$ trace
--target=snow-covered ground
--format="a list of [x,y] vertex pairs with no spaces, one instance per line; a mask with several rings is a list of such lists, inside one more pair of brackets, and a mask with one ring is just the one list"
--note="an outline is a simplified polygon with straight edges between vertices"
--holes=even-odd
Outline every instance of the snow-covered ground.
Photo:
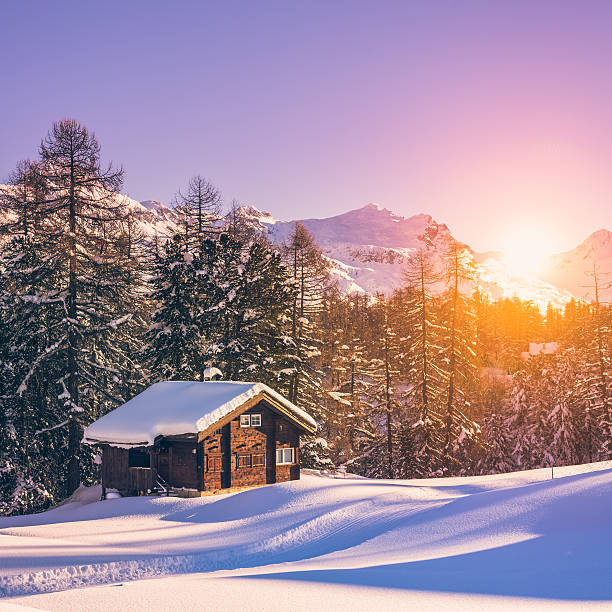
[[546,469],[497,476],[403,481],[376,481],[356,477],[334,478],[304,473],[301,481],[273,485],[231,494],[192,499],[164,498],[130,498],[96,501],[97,490],[80,489],[72,502],[42,514],[0,519],[0,592],[7,609],[89,610],[292,609],[296,610],[449,609],[513,610],[522,605],[535,609],[612,609],[612,462],[567,468]]

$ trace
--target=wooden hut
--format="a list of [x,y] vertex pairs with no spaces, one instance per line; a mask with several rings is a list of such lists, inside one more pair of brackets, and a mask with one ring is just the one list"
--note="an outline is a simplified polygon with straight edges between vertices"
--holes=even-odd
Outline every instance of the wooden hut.
[[108,489],[115,489],[124,494],[132,495],[180,488],[196,495],[200,492],[236,487],[258,485],[300,479],[299,448],[300,435],[316,433],[316,424],[309,415],[262,383],[169,381],[157,383],[93,423],[85,430],[83,442],[100,447],[103,497]]

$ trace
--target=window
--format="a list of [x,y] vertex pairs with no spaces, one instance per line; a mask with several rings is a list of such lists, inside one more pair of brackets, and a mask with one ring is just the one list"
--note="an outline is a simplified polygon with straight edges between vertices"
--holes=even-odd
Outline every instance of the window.
[[261,414],[244,414],[240,416],[240,427],[261,427]]
[[128,463],[129,467],[133,467],[150,468],[150,456],[148,450],[144,448],[130,448],[129,451]]
[[237,468],[250,468],[251,466],[251,455],[238,455],[237,458]]
[[215,455],[209,454],[207,457],[207,472],[218,472],[222,471],[222,455]]
[[276,461],[277,465],[287,464],[291,464],[295,463],[295,448],[282,448],[281,449],[277,449],[276,454]]
[[260,467],[265,466],[265,456],[262,454],[253,454],[252,457],[252,466],[255,467]]

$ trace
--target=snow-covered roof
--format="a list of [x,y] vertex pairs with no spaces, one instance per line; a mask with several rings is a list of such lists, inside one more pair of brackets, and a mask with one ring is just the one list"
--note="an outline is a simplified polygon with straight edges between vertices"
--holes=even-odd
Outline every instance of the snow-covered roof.
[[99,419],[86,428],[83,440],[86,444],[104,442],[116,445],[151,445],[157,436],[164,436],[197,433],[206,430],[254,398],[266,399],[307,430],[316,432],[316,423],[309,415],[263,383],[213,381],[202,382],[190,381],[166,381],[156,383],[124,404]]
[[539,343],[531,342],[529,344],[529,350],[521,353],[521,357],[524,361],[528,361],[532,356],[545,355],[551,355],[556,353],[559,349],[559,344],[556,342]]

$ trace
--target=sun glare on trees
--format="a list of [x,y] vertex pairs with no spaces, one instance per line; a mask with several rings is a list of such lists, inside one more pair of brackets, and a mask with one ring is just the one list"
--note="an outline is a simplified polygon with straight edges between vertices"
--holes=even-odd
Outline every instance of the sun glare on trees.
[[540,271],[546,258],[551,254],[550,238],[546,229],[522,226],[507,232],[502,248],[504,260],[511,273],[528,276],[535,275]]

